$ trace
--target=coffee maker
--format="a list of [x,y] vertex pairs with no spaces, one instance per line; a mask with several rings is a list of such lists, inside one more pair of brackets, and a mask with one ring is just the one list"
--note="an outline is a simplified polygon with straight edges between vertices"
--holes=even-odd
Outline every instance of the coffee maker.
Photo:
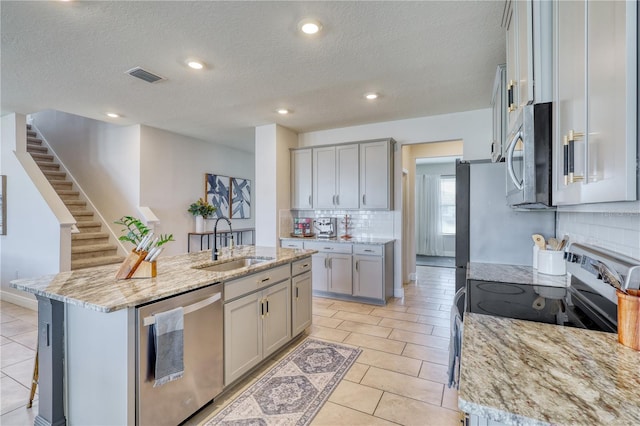
[[328,217],[319,217],[314,220],[314,227],[317,231],[316,238],[336,238],[337,234],[337,222],[336,218]]

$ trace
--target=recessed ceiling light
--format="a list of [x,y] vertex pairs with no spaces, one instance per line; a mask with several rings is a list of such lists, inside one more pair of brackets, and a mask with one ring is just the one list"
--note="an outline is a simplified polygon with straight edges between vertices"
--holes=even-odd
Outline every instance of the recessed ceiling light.
[[188,59],[187,64],[190,68],[197,70],[200,70],[204,68],[204,64],[200,61],[196,60],[189,60]]
[[283,108],[281,108],[277,110],[277,113],[282,115],[286,115],[290,113],[290,110]]
[[120,116],[119,114],[111,112],[107,112],[106,114],[108,117],[115,118],[119,118]]
[[372,92],[371,93],[367,93],[364,95],[367,100],[374,100],[378,98],[380,96],[376,93]]
[[312,35],[318,33],[322,29],[322,25],[319,21],[311,19],[305,19],[300,21],[298,25],[299,30],[308,35]]

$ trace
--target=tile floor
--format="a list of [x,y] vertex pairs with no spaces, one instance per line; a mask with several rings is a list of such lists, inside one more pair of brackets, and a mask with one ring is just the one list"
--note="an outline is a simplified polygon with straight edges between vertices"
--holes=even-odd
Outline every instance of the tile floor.
[[[460,425],[460,415],[457,409],[457,392],[446,387],[449,337],[449,314],[455,287],[455,268],[417,267],[417,281],[405,285],[405,298],[393,299],[384,307],[319,298],[314,298],[313,324],[307,331],[309,336],[360,347],[363,352],[313,421],[312,425]],[[37,394],[33,409],[26,409],[35,353],[37,316],[35,312],[2,301],[0,306],[1,402],[0,425],[32,425],[37,411]],[[296,346],[292,345],[272,360],[187,421],[189,425],[201,424],[225,406]]]

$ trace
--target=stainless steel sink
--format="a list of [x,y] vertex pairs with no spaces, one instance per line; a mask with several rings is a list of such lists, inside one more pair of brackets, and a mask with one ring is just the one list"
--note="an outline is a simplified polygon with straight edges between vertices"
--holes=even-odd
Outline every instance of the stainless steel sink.
[[218,261],[213,264],[196,267],[196,269],[208,271],[219,272],[231,271],[237,269],[243,268],[251,266],[272,260],[275,258],[263,257],[244,257],[242,258],[238,258],[227,260]]

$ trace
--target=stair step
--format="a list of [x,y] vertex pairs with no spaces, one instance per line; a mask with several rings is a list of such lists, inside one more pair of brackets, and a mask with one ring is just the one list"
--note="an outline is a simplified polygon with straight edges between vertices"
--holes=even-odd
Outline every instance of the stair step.
[[55,189],[57,193],[63,201],[74,200],[78,199],[79,195],[79,191],[72,190],[68,189],[59,189],[53,188]]
[[57,171],[60,169],[60,165],[56,163],[43,161],[36,161],[36,163],[43,172],[46,171]]
[[48,181],[50,182],[54,189],[58,190],[59,189],[71,189],[72,185],[72,182],[68,181],[60,180],[52,180]]
[[117,254],[117,247],[113,245],[106,243],[108,244],[100,244],[80,246],[72,246],[72,261],[75,260],[109,256],[113,256]]
[[89,258],[84,259],[72,260],[71,265],[71,269],[74,270],[81,269],[98,266],[102,266],[112,264],[119,264],[124,261],[124,257],[115,255],[113,256],[108,256]]
[[75,247],[90,245],[103,244],[107,244],[109,239],[108,233],[102,232],[79,232],[81,233],[72,234],[72,246]]
[[31,144],[27,144],[27,152],[32,153],[46,153],[48,152],[48,148],[46,146],[42,146]]
[[72,210],[71,212],[74,217],[78,220],[85,221],[89,221],[93,219],[94,212],[89,210],[84,209],[82,210]]
[[32,158],[36,161],[45,161],[52,162],[54,159],[53,155],[47,154],[38,153],[34,153],[32,152],[31,154]]
[[102,225],[100,221],[82,221],[80,220],[76,222],[76,225],[80,232],[99,232],[101,231],[101,227]]
[[52,180],[60,180],[64,181],[66,178],[66,172],[62,171],[43,170],[44,175],[51,181]]
[[28,130],[27,133],[27,137],[37,137],[37,133],[36,132],[32,130]]
[[27,137],[27,144],[36,145],[42,145],[43,140],[39,138],[35,137]]
[[64,203],[70,211],[74,209],[77,210],[82,210],[86,209],[86,202],[78,199],[79,200],[64,200]]
[[32,128],[32,125],[30,124],[26,124],[26,128],[29,130],[33,129]]

